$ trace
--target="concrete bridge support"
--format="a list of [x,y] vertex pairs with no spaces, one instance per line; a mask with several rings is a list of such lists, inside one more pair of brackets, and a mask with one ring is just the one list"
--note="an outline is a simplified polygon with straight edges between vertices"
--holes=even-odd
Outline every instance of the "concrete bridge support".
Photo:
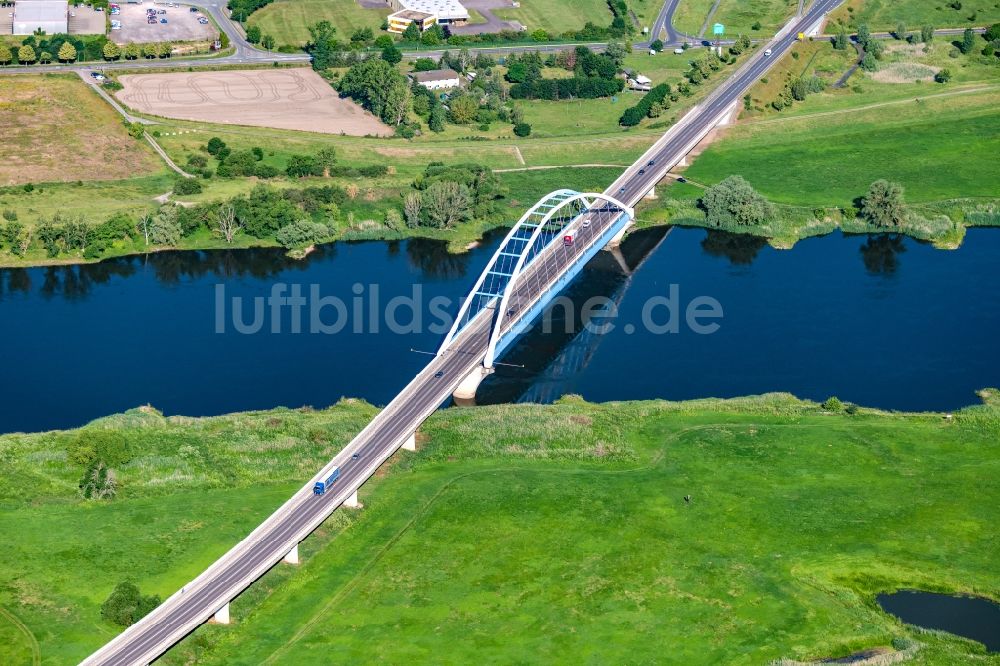
[[650,200],[654,200],[658,199],[654,185],[646,194],[643,199]]
[[417,433],[413,432],[402,445],[401,448],[408,451],[416,451],[416,434]]
[[288,553],[284,556],[283,561],[285,563],[296,565],[300,563],[298,549],[298,544],[296,543]]
[[212,620],[213,623],[227,625],[231,623],[230,614],[230,605],[228,602],[216,612]]
[[604,249],[611,250],[618,247],[627,233],[635,223],[630,219],[622,228],[618,233],[609,240]]
[[492,373],[492,369],[488,369],[482,366],[478,366],[463,379],[453,394],[453,399],[457,405],[464,406],[470,406],[475,404],[475,395],[478,387],[486,376]]
[[359,503],[357,492],[356,490],[344,501],[342,506],[349,508],[363,508],[363,504]]

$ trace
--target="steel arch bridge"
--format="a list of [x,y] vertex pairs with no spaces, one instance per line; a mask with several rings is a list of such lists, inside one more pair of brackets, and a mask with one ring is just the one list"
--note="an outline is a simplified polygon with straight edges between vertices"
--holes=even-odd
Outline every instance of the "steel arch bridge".
[[[527,211],[510,230],[465,299],[437,354],[444,353],[466,326],[479,316],[492,316],[491,332],[483,364],[486,369],[492,369],[503,337],[507,342],[518,334],[518,330],[510,331],[520,323],[527,324],[561,286],[554,283],[532,303],[511,305],[510,298],[520,281],[526,278],[533,261],[548,249],[570,253],[570,249],[563,244],[563,236],[592,225],[599,231],[585,251],[579,251],[561,280],[567,281],[576,275],[584,263],[612,237],[633,220],[634,209],[605,193],[584,193],[562,188],[546,195]],[[531,277],[542,285],[552,277],[535,271]]]

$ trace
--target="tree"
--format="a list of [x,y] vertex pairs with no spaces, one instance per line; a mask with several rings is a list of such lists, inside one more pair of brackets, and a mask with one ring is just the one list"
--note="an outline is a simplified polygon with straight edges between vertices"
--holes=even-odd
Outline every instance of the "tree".
[[156,43],[148,43],[143,45],[142,50],[142,55],[148,59],[154,58],[158,56],[159,51]]
[[162,42],[157,44],[157,50],[159,58],[166,58],[171,56],[172,50],[172,45],[168,42]]
[[72,62],[76,60],[77,56],[77,52],[75,47],[68,41],[62,44],[58,51],[58,59],[62,62]]
[[430,130],[439,133],[444,131],[445,127],[445,120],[446,116],[445,111],[442,105],[438,103],[431,108],[429,117],[428,124]]
[[872,183],[866,195],[861,200],[861,216],[872,224],[881,227],[898,227],[904,224],[906,220],[906,207],[904,201],[904,191],[901,185],[881,179]]
[[961,41],[959,48],[963,54],[967,54],[971,53],[975,46],[975,33],[970,27],[964,30],[962,42]]
[[250,25],[246,30],[246,40],[252,44],[256,44],[260,42],[261,38],[261,31],[258,25]]
[[13,55],[10,48],[4,43],[0,43],[0,65],[7,65],[13,60]]
[[315,160],[312,156],[297,154],[290,155],[286,168],[286,174],[291,177],[303,177],[319,175],[323,173],[318,167]]
[[315,70],[320,71],[327,69],[330,65],[337,46],[335,36],[336,30],[329,21],[323,20],[309,27],[310,39],[305,48],[312,57],[312,65]]
[[207,152],[212,155],[218,155],[221,150],[227,146],[222,139],[218,137],[211,137],[207,143],[206,148]]
[[415,43],[420,41],[421,35],[421,31],[416,22],[411,22],[406,28],[402,34],[402,41]]
[[418,72],[431,71],[437,69],[437,63],[431,58],[422,57],[413,62],[413,71]]
[[650,44],[650,49],[657,52],[662,51],[664,46],[663,42],[659,39],[654,39]]
[[833,43],[833,48],[837,50],[846,50],[849,43],[849,39],[846,31],[842,29],[835,37]]
[[124,581],[117,585],[101,607],[101,615],[105,620],[124,627],[130,626],[156,608],[161,603],[158,595],[142,596],[136,585],[128,581]]
[[869,41],[866,47],[866,52],[871,54],[875,59],[880,60],[882,59],[884,51],[884,46],[882,42],[873,39]]
[[870,72],[876,71],[878,67],[877,62],[875,58],[870,52],[866,52],[864,56],[861,61],[860,65],[863,70]]
[[126,438],[119,431],[94,428],[86,428],[79,431],[75,437],[67,444],[66,448],[68,461],[83,466],[89,466],[97,461],[103,461],[107,464],[113,466],[119,465],[129,462],[132,458],[131,449]]
[[118,59],[121,54],[121,50],[117,44],[112,41],[107,41],[103,47],[102,52],[104,58],[110,61]]
[[174,183],[173,192],[178,195],[188,195],[201,193],[203,189],[201,182],[196,178],[180,178]]
[[409,193],[404,200],[404,214],[407,226],[411,227],[415,227],[419,226],[421,220],[422,204],[422,199],[420,194],[416,193]]
[[381,54],[381,58],[385,61],[393,65],[398,64],[402,59],[402,52],[393,45],[389,45],[382,50]]
[[523,122],[514,125],[513,130],[516,136],[522,137],[526,137],[531,134],[532,128],[530,124]]
[[173,206],[162,206],[150,226],[149,231],[150,240],[156,245],[174,246],[180,241],[181,235],[181,231],[180,227],[177,223],[177,213]]
[[18,50],[18,61],[22,64],[30,64],[35,62],[36,58],[36,54],[33,48],[28,45],[22,45]]
[[452,122],[458,124],[466,124],[471,123],[475,119],[479,106],[478,101],[470,95],[462,95],[464,96],[452,98],[450,105],[449,115]]
[[857,33],[857,41],[863,48],[867,49],[868,45],[871,40],[871,34],[868,25],[863,23],[858,26]]
[[946,69],[942,69],[935,74],[934,78],[935,82],[943,84],[949,82],[952,76],[950,70]]
[[273,50],[275,46],[276,42],[274,37],[269,34],[263,34],[261,40],[261,46],[268,50]]
[[128,42],[123,51],[124,56],[126,60],[133,60],[138,58],[141,54],[140,46],[133,42]]
[[332,169],[336,164],[336,149],[333,147],[324,147],[317,152],[314,158],[316,169],[325,177],[329,177]]
[[934,27],[931,25],[924,25],[921,29],[921,41],[925,43],[929,43],[933,40],[934,34]]
[[140,218],[138,223],[138,227],[143,235],[145,240],[145,243],[148,247],[150,240],[150,224],[152,220],[152,216],[148,213],[144,213]]
[[990,26],[984,33],[984,38],[989,42],[1000,40],[1000,23],[995,23]]
[[331,231],[326,225],[305,220],[301,220],[280,228],[276,235],[276,240],[283,246],[289,249],[308,246],[329,236]]
[[901,21],[897,23],[897,24],[893,34],[896,40],[904,40],[906,36],[906,25]]
[[798,78],[791,84],[790,89],[792,97],[797,101],[801,101],[805,100],[808,93],[808,85],[805,79]]
[[52,54],[47,51],[42,51],[39,56],[39,62],[43,64],[47,64],[51,62],[53,58]]
[[775,218],[777,211],[771,203],[761,195],[741,176],[733,174],[716,185],[707,189],[701,202],[706,212],[708,222],[716,227],[757,226]]
[[423,213],[429,224],[437,228],[450,228],[456,223],[468,219],[471,215],[471,201],[469,188],[465,184],[443,180],[432,183],[422,194],[422,203]]

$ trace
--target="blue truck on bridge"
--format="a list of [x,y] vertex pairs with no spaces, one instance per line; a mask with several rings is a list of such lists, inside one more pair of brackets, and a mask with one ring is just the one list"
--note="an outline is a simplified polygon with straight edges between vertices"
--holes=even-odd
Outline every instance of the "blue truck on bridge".
[[340,467],[334,467],[327,478],[316,482],[313,491],[315,495],[323,495],[334,483],[340,476]]

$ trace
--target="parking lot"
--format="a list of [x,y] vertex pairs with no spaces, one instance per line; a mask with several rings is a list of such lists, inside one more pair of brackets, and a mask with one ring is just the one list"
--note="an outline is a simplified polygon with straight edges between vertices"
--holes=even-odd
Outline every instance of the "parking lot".
[[[121,21],[121,29],[109,31],[110,39],[119,44],[129,43],[211,41],[217,37],[219,31],[210,21],[204,25],[197,20],[205,16],[200,12],[191,12],[189,6],[179,5],[171,7],[166,3],[156,3],[147,2],[140,4],[120,4],[120,14],[109,16],[113,20]],[[161,13],[157,13],[155,23],[149,23],[147,16],[147,9],[154,9]]]

